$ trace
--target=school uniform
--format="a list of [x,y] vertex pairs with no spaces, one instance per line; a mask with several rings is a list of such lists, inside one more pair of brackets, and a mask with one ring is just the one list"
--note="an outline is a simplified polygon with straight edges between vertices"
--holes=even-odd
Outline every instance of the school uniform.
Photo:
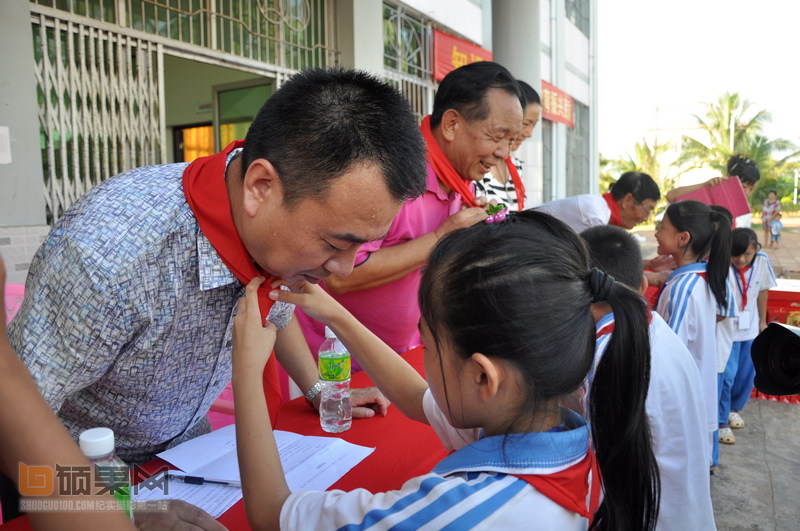
[[[284,504],[280,516],[281,529],[315,530],[334,529],[388,529],[429,530],[446,528],[495,530],[504,529],[585,530],[589,521],[575,511],[581,508],[586,516],[586,481],[592,457],[588,450],[589,431],[586,422],[577,414],[566,410],[565,431],[504,436],[480,437],[480,430],[459,430],[452,427],[427,390],[423,400],[425,413],[431,425],[447,448],[457,450],[440,462],[431,473],[407,481],[399,490],[374,494],[366,490],[321,492],[303,491],[292,493]],[[547,488],[548,482],[557,478],[566,480],[567,489]],[[536,487],[530,482],[545,481]]]
[[727,423],[730,409],[741,410],[747,402],[753,387],[755,372],[750,352],[753,341],[759,333],[759,317],[757,301],[760,292],[771,288],[777,285],[770,259],[764,252],[758,251],[750,265],[740,270],[736,270],[736,287],[734,291],[734,301],[739,310],[739,316],[734,319],[734,343],[723,375],[718,414],[720,423]]
[[[651,372],[646,405],[646,410],[652,436],[654,454],[659,468],[661,483],[661,497],[657,527],[658,531],[695,529],[714,530],[715,526],[707,466],[708,446],[708,434],[700,374],[686,346],[657,313],[653,312],[649,328],[650,340]],[[609,342],[614,324],[614,315],[610,312],[597,322],[597,338],[594,366],[590,374],[592,378]]]
[[718,310],[716,301],[706,279],[707,262],[695,262],[676,269],[666,280],[656,305],[656,310],[684,343],[692,356],[700,373],[709,439],[709,452],[711,448],[712,435],[718,428],[717,413],[718,396],[717,391],[716,351],[715,325]]

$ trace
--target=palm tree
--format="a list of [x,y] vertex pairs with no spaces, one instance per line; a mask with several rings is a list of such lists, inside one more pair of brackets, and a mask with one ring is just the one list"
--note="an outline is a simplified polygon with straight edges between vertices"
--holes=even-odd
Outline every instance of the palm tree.
[[[771,140],[762,135],[764,124],[771,122],[771,114],[765,110],[759,110],[753,114],[751,102],[740,97],[738,93],[725,93],[718,98],[718,103],[706,103],[705,117],[694,115],[701,130],[707,132],[708,138],[706,143],[690,137],[683,137],[681,152],[675,163],[683,171],[704,167],[714,169],[725,176],[728,159],[735,154],[746,156],[755,162],[766,181],[774,180],[781,171],[781,166],[800,154],[797,146],[785,139]],[[780,158],[775,158],[779,153],[790,153]]]
[[634,144],[633,155],[628,151],[617,159],[606,159],[601,156],[601,189],[603,185],[603,176],[613,175],[612,183],[622,174],[628,172],[641,172],[650,175],[658,184],[662,192],[673,187],[674,175],[670,175],[671,171],[671,166],[664,164],[663,158],[672,148],[672,143],[659,143],[657,138],[651,147],[646,139]]

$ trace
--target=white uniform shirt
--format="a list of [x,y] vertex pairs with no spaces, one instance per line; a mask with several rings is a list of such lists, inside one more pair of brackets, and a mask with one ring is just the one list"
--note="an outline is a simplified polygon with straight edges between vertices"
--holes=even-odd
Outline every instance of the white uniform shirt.
[[[763,251],[758,251],[751,266],[746,267],[743,273],[744,283],[740,272],[735,275],[735,287],[733,291],[735,303],[739,311],[739,317],[735,319],[733,341],[746,341],[755,338],[759,333],[759,317],[757,303],[758,296],[761,291],[768,290],[777,285],[770,259]],[[747,299],[746,306],[742,308],[744,286],[747,286]]]
[[718,428],[718,412],[716,346],[715,328],[718,309],[716,301],[706,280],[700,274],[705,274],[707,264],[703,262],[696,262],[677,269],[667,279],[657,302],[656,310],[684,343],[695,361],[701,377],[703,397],[706,406],[707,424],[710,433]]
[[732,350],[735,322],[734,317],[738,317],[738,308],[733,296],[733,294],[736,290],[736,275],[735,268],[731,265],[726,283],[727,293],[726,299],[728,302],[726,309],[718,308],[718,314],[725,318],[716,323],[717,366],[717,373],[723,373],[726,366]]
[[569,467],[584,459],[588,448],[588,425],[576,414],[567,411],[569,430],[557,433],[536,433],[508,437],[500,436],[477,439],[477,430],[458,430],[450,426],[428,390],[423,399],[424,409],[430,423],[447,448],[461,448],[440,462],[431,473],[407,481],[399,490],[373,494],[364,489],[325,492],[301,491],[292,493],[283,505],[280,516],[280,529],[285,530],[317,531],[330,529],[411,530],[470,529],[492,531],[502,529],[567,530],[584,531],[589,524],[587,520],[555,503],[526,482],[508,473],[527,474],[549,474]]
[[608,224],[611,217],[611,210],[602,195],[583,194],[553,201],[535,207],[535,210],[547,212],[570,226],[577,234],[588,228]]
[[[646,404],[646,410],[652,435],[654,454],[659,467],[661,482],[661,498],[657,529],[661,531],[673,530],[682,531],[691,529],[714,530],[715,526],[707,464],[709,451],[705,409],[699,372],[687,348],[659,315],[652,311],[652,320],[649,328],[651,351],[651,375]],[[612,312],[601,318],[597,324],[598,335],[592,376],[606,349],[611,335],[608,330],[615,320]]]

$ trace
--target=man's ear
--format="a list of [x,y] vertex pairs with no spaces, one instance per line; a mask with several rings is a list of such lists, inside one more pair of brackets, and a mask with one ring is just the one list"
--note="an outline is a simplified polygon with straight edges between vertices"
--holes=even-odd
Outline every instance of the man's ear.
[[448,109],[443,114],[441,122],[439,126],[441,130],[442,137],[449,142],[454,142],[457,128],[461,126],[460,121],[461,115],[454,109]]
[[281,182],[276,170],[268,160],[262,158],[254,160],[246,170],[243,185],[243,207],[245,214],[251,217],[255,217],[261,207],[267,203],[278,199],[278,204],[282,204],[282,189]]
[[624,206],[626,210],[634,208],[635,206],[636,201],[632,194],[630,192],[624,196],[620,202],[620,206]]
[[639,294],[644,297],[646,291],[649,286],[649,283],[647,277],[643,275],[641,285],[640,283]]
[[504,367],[481,353],[475,353],[471,356],[472,368],[473,372],[472,379],[478,390],[478,397],[481,401],[485,402],[496,396],[501,382],[506,378]]

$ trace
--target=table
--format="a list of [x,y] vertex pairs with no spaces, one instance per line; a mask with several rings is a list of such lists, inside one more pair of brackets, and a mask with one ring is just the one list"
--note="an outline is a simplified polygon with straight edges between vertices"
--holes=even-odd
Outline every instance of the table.
[[[328,434],[321,429],[317,412],[309,408],[302,397],[282,405],[275,429],[316,436],[336,436],[354,444],[375,447],[375,451],[334,484],[331,489],[353,490],[357,488],[364,488],[372,492],[381,492],[399,488],[408,479],[427,473],[448,454],[430,427],[407,418],[395,407],[390,407],[387,417],[354,420],[351,429],[341,434]],[[249,529],[242,499],[219,518],[219,522],[232,530]],[[422,347],[418,347],[402,355],[419,373],[424,375]],[[2,526],[3,531],[26,530],[32,529],[27,517],[23,516]],[[363,371],[352,376],[351,386],[355,388],[367,387],[373,384]],[[156,458],[141,467],[151,475],[166,465],[166,461]]]

